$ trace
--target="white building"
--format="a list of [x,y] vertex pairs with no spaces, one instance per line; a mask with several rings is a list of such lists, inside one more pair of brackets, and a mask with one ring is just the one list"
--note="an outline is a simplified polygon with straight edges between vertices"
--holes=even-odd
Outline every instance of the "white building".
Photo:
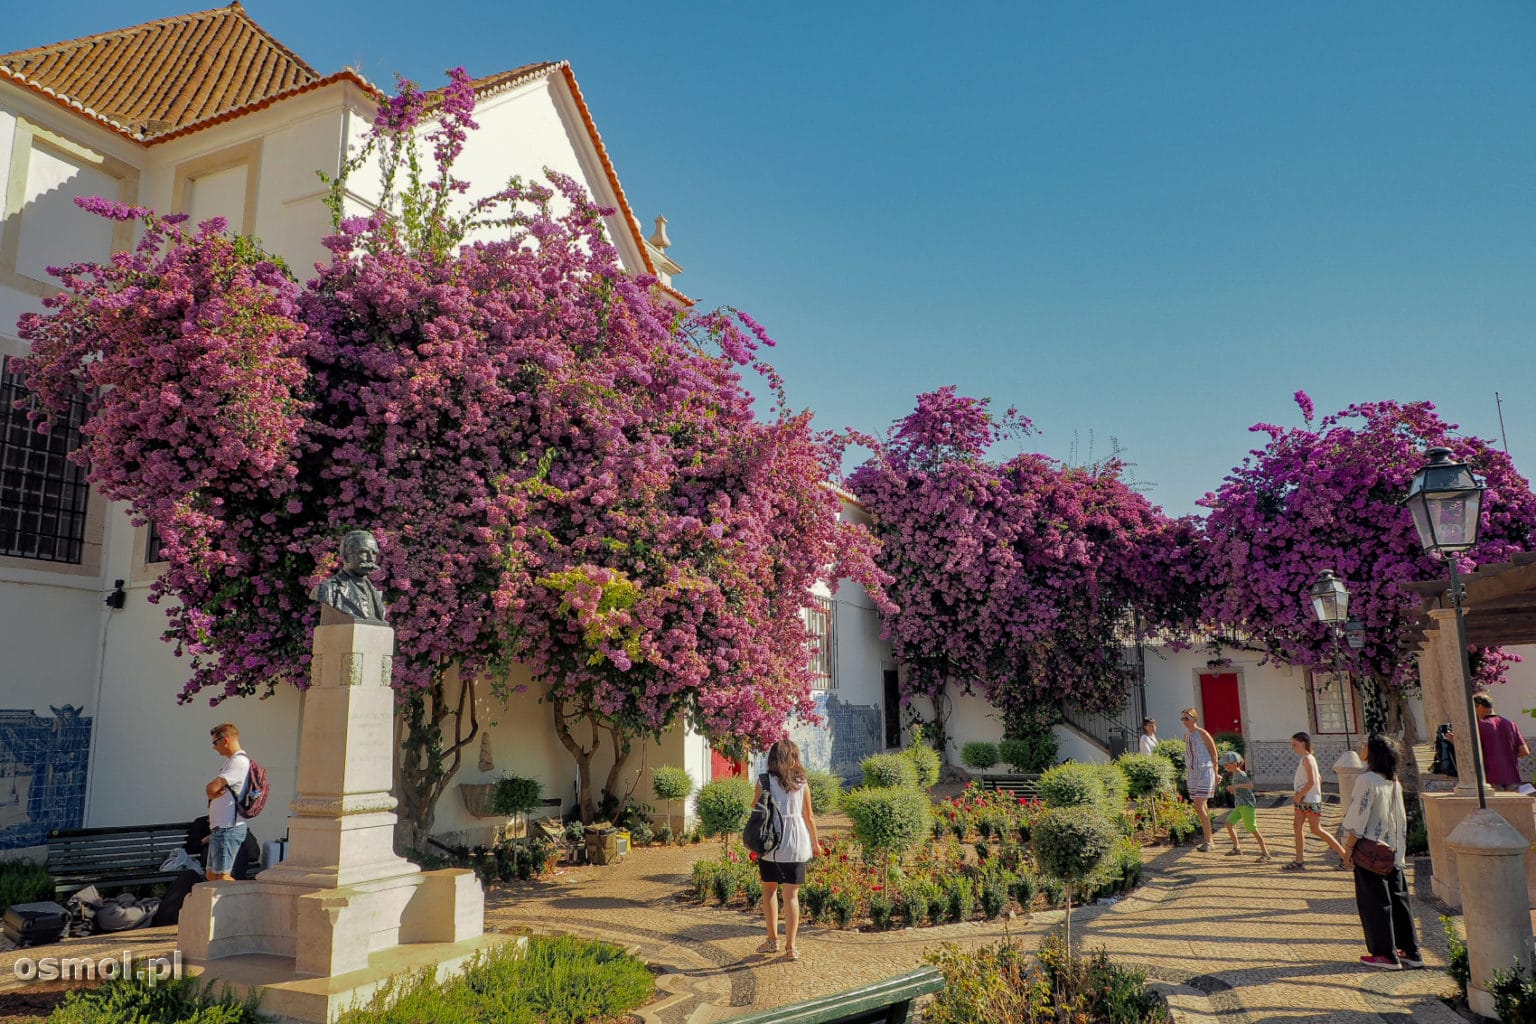
[[[78,210],[75,197],[103,195],[201,219],[221,214],[235,230],[255,235],[300,273],[327,256],[320,242],[331,228],[318,169],[335,175],[350,143],[364,136],[382,94],[351,69],[324,76],[265,32],[238,4],[0,56],[0,192],[6,203],[0,230],[0,360],[25,353],[15,323],[55,289],[46,267],[100,259],[132,243],[131,229]],[[0,361],[0,799],[0,853],[37,847],[51,828],[185,821],[203,812],[202,784],[217,768],[206,730],[216,722],[233,719],[274,782],[272,807],[285,807],[293,792],[300,696],[292,690],[215,707],[174,703],[188,670],[161,639],[165,612],[145,599],[159,568],[145,533],[92,491],[64,456],[72,431],[38,435],[11,406],[17,382]],[[667,290],[680,268],[644,237],[568,64],[540,62],[476,80],[479,124],[459,165],[461,176],[489,184],[551,168],[583,182],[599,204],[616,210],[607,227],[627,271],[655,274]],[[472,782],[510,772],[542,778],[550,795],[570,797],[575,768],[549,727],[551,711],[531,693],[485,709],[494,771],[480,771],[477,747],[469,749],[459,780]],[[710,770],[704,740],[676,735],[648,760],[685,765],[702,781]],[[440,803],[436,828],[450,830],[475,824],[451,790]],[[283,815],[270,812],[253,826],[261,838],[275,838]]]

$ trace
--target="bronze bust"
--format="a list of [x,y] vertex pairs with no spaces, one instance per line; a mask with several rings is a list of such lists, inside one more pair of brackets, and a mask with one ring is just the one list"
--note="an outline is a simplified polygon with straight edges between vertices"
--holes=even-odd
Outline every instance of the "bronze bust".
[[[310,593],[312,599],[352,620],[383,623],[387,622],[387,613],[382,594],[368,577],[377,571],[379,550],[375,538],[367,531],[358,530],[347,533],[340,542],[341,568],[334,576],[317,585]],[[322,623],[333,617],[323,607]]]

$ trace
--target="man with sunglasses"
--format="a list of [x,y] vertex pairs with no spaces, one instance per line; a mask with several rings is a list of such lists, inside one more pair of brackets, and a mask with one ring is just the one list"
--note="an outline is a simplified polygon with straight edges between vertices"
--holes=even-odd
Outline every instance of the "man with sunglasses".
[[232,880],[235,858],[246,837],[249,825],[238,816],[236,797],[246,786],[252,760],[241,748],[238,728],[231,723],[223,723],[210,729],[213,748],[225,759],[218,775],[204,787],[209,803],[210,834],[205,862],[205,877],[209,880]]

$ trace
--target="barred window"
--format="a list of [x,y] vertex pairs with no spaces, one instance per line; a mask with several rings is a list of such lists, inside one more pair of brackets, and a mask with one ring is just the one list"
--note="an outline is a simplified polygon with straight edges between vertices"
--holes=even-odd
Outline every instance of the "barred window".
[[158,529],[152,521],[146,526],[145,564],[152,564],[167,561],[163,551],[163,543]]
[[88,486],[85,470],[66,458],[80,443],[79,428],[85,417],[85,397],[72,401],[65,421],[52,423],[50,432],[42,434],[15,403],[27,395],[19,377],[10,371],[9,358],[0,358],[0,555],[80,565],[83,554]]
[[817,596],[804,610],[809,640],[809,664],[814,689],[836,689],[835,608],[833,600]]
[[1357,722],[1355,692],[1351,677],[1347,674],[1336,676],[1330,672],[1311,672],[1311,683],[1313,702],[1313,732],[1319,735],[1347,735],[1357,732]]

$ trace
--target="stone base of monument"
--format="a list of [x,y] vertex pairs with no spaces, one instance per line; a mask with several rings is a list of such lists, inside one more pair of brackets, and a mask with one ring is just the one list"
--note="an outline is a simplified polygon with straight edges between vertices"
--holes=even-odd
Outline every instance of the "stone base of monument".
[[[1463,904],[1457,855],[1450,847],[1449,837],[1463,821],[1478,810],[1477,796],[1454,793],[1426,793],[1422,795],[1433,870],[1432,887],[1435,896],[1452,908],[1460,910]],[[1491,791],[1486,792],[1488,809],[1497,813],[1530,843],[1536,843],[1536,800],[1522,794]],[[1529,908],[1536,908],[1536,853],[1528,850],[1523,856]]]
[[365,1005],[394,979],[404,982],[435,966],[435,980],[441,983],[462,972],[474,955],[511,943],[526,947],[526,937],[483,935],[455,943],[422,943],[395,946],[369,954],[366,967],[340,974],[317,977],[295,971],[293,958],[258,954],[236,955],[203,964],[186,963],[187,973],[214,984],[215,988],[224,987],[238,997],[259,996],[261,1013],[278,1021],[299,1024],[329,1024],[348,1008]]
[[249,881],[206,882],[193,888],[183,905],[177,939],[185,963],[201,967],[201,977],[244,993],[260,992],[263,1012],[306,1024],[329,1024],[344,1008],[368,1001],[391,977],[436,966],[440,978],[456,971],[476,952],[507,940],[483,936],[484,894],[473,872],[459,868],[425,872],[394,853],[395,800],[392,794],[395,700],[390,685],[394,648],[394,631],[382,623],[326,623],[315,628],[311,680],[301,709],[297,796],[290,805],[288,858]]

